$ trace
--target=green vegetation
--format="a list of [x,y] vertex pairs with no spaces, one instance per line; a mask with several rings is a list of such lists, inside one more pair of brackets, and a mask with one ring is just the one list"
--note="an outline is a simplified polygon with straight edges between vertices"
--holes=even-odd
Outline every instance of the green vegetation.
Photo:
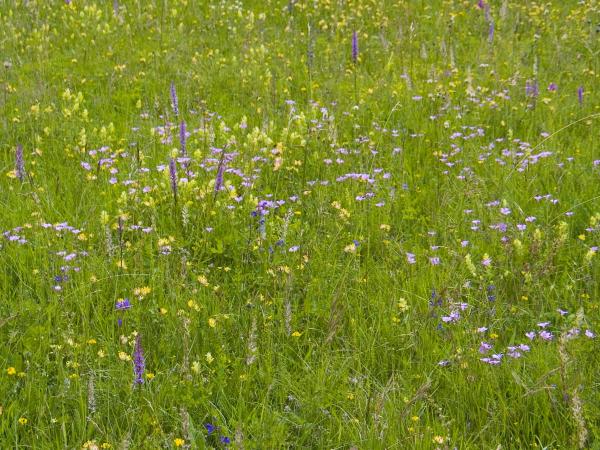
[[600,2],[337,0],[154,0],[90,1],[0,0],[0,272],[0,448],[131,449],[185,448],[444,449],[600,448],[599,264],[600,226]]

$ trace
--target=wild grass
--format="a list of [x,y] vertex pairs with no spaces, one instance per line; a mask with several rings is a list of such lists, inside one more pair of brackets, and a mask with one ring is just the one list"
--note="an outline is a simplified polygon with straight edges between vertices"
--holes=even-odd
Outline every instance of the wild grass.
[[0,0],[0,231],[0,369],[0,448],[114,448],[363,449],[598,448],[600,430],[598,332],[600,197],[599,100],[600,2],[314,0],[310,1],[148,0],[82,1]]

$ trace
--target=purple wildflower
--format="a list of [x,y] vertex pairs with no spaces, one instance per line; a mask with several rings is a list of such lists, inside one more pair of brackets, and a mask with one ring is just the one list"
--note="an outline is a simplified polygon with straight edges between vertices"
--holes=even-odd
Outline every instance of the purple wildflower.
[[115,309],[120,310],[125,310],[130,309],[132,305],[131,304],[129,299],[127,298],[124,299],[116,302]]
[[15,168],[16,176],[19,180],[23,181],[25,177],[24,161],[23,154],[23,150],[22,145],[18,144],[16,148],[15,161]]
[[185,121],[181,121],[180,126],[180,134],[179,132],[180,144],[181,154],[184,158],[187,154],[186,145],[186,125]]
[[483,9],[485,5],[485,2],[482,0],[478,0],[477,6],[479,9]]
[[548,341],[553,339],[553,334],[550,332],[545,330],[540,332],[539,331],[539,336],[544,340]]
[[557,84],[553,82],[551,83],[550,83],[547,89],[551,92],[557,91],[558,86],[557,85]]
[[493,21],[490,21],[488,35],[488,41],[491,45],[493,43],[495,27],[495,25]]
[[577,91],[579,104],[582,105],[583,103],[584,90],[583,86],[579,86],[578,90]]
[[223,178],[225,167],[224,158],[222,158],[219,164],[216,177],[215,180],[215,194],[221,190],[223,186]]
[[414,264],[416,263],[416,259],[415,254],[407,252],[406,253],[407,262],[410,264]]
[[169,162],[169,172],[171,184],[172,191],[174,196],[175,202],[177,201],[177,169],[175,160],[172,157]]
[[539,93],[537,80],[527,80],[526,83],[526,94],[528,97],[537,98],[537,97]]
[[352,37],[352,59],[354,64],[357,64],[358,60],[359,51],[358,44],[358,35],[356,31],[354,31]]
[[481,344],[479,348],[479,352],[483,354],[487,353],[492,347],[492,345],[486,342],[481,342]]
[[143,349],[141,343],[141,336],[138,334],[136,337],[135,343],[133,360],[134,368],[134,374],[135,378],[134,380],[134,384],[143,384],[144,382],[143,376],[145,368],[145,361]]
[[512,347],[508,347],[507,355],[512,358],[519,358],[523,355],[522,354],[521,352],[517,350],[517,347],[511,346]]
[[502,353],[498,354],[493,354],[491,358],[486,357],[484,358],[480,358],[481,361],[491,365],[499,365],[501,362],[503,356],[505,356]]
[[585,334],[585,336],[591,339],[595,338],[595,333],[588,329],[586,329]]
[[230,438],[225,436],[221,436],[220,438],[220,442],[224,444],[229,444],[231,442]]
[[208,435],[210,435],[216,431],[217,429],[218,428],[214,425],[210,423],[206,423],[205,426],[205,427],[207,430]]
[[173,111],[176,117],[180,116],[179,115],[179,110],[178,99],[174,82],[171,82],[170,89],[170,93]]
[[449,316],[442,316],[441,318],[443,322],[448,323],[453,323],[457,322],[460,318],[460,313],[457,311],[455,310],[450,312]]

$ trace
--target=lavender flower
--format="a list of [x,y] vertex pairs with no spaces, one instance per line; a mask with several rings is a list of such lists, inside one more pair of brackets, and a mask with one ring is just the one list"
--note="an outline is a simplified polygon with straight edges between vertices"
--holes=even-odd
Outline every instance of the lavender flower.
[[358,60],[359,49],[358,46],[358,36],[356,31],[354,31],[352,37],[352,59],[354,64],[357,64]]
[[135,377],[134,382],[134,386],[137,384],[143,384],[144,382],[143,376],[145,368],[145,361],[143,349],[141,343],[141,336],[138,334],[136,337],[135,343],[133,360],[134,368],[134,375]]
[[22,146],[18,143],[16,150],[15,158],[16,176],[19,180],[23,181],[25,177],[24,161],[23,154],[23,150]]
[[544,330],[544,331],[539,332],[539,336],[544,340],[548,341],[553,339],[553,335],[551,332],[547,331]]
[[177,169],[175,160],[172,158],[170,158],[169,165],[169,172],[171,184],[172,191],[174,196],[175,202],[177,202]]
[[539,93],[537,80],[527,80],[526,85],[526,94],[528,97],[537,98],[537,97]]
[[479,352],[483,354],[487,353],[492,347],[493,346],[486,342],[481,342],[481,344],[479,348]]
[[583,86],[580,86],[577,91],[579,104],[582,105],[583,105],[583,102],[584,90]]
[[495,25],[493,21],[490,21],[488,35],[488,41],[491,45],[493,42],[495,29]]
[[222,158],[219,164],[216,177],[215,180],[215,194],[221,190],[223,185],[223,176],[225,168],[224,159],[225,158]]
[[180,142],[181,155],[185,157],[187,155],[186,144],[186,125],[185,121],[181,121],[180,126],[179,134]]
[[180,116],[179,115],[179,111],[178,100],[174,82],[171,82],[170,89],[170,93],[173,111],[176,117]]
[[120,310],[125,310],[130,309],[132,305],[131,304],[129,299],[127,298],[124,299],[116,302],[115,309]]

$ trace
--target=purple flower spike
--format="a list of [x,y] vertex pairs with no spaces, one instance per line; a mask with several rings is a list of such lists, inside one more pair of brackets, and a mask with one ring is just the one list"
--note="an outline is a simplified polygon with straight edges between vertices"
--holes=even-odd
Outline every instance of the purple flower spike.
[[22,145],[18,144],[16,149],[15,158],[15,168],[16,176],[19,180],[23,181],[25,177],[24,161],[23,154],[23,149]]
[[177,201],[177,169],[175,160],[172,157],[169,162],[169,172],[171,184],[172,191],[174,196],[175,202]]
[[539,92],[537,80],[527,80],[526,83],[526,94],[528,97],[537,98]]
[[223,177],[225,169],[225,166],[224,157],[223,157],[220,162],[218,167],[217,174],[215,180],[215,195],[222,189],[224,180]]
[[176,117],[178,117],[179,116],[179,112],[178,99],[176,91],[174,82],[171,82],[170,89],[170,93],[173,111]]
[[580,86],[577,91],[579,104],[582,105],[583,105],[584,95],[584,90],[583,86]]
[[181,156],[185,157],[187,155],[186,142],[186,125],[185,121],[181,121],[180,126],[179,134],[180,142]]
[[354,64],[357,64],[358,60],[359,51],[358,44],[358,35],[356,31],[354,31],[352,37],[352,59]]
[[145,368],[145,361],[143,349],[141,343],[141,336],[138,334],[136,337],[135,343],[133,360],[134,368],[134,386],[137,384],[143,384],[144,382],[143,376]]

